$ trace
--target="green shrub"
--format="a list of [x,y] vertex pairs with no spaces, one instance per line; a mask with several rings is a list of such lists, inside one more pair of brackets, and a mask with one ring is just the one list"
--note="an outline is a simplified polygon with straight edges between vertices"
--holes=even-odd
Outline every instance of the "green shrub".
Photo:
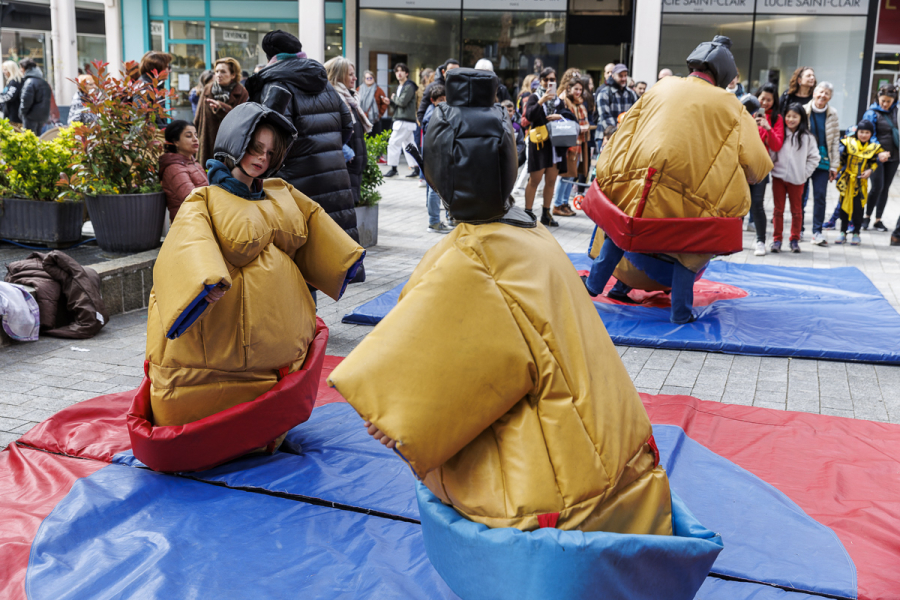
[[0,155],[2,159],[0,166],[0,196],[46,201],[80,200],[80,195],[75,193],[70,189],[60,189],[58,183],[61,177],[71,176],[73,169],[71,165],[77,145],[71,129],[61,128],[58,137],[51,141],[42,141],[29,130],[16,132],[5,119],[0,121]]
[[374,206],[381,200],[381,194],[376,190],[385,181],[377,159],[386,153],[391,131],[386,131],[376,136],[366,136],[367,164],[362,175],[360,202],[359,206]]

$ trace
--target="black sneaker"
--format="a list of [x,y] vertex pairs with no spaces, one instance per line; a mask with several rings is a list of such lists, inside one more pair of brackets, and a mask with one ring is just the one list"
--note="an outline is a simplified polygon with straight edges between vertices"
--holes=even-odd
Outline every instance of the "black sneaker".
[[792,253],[799,253],[801,252],[799,244],[800,243],[796,240],[791,240],[790,243],[790,249]]
[[637,301],[632,299],[626,294],[619,293],[612,290],[606,294],[608,298],[629,304],[639,304]]
[[420,172],[418,167],[413,167],[411,173],[406,176],[408,178],[416,178],[420,177]]
[[546,208],[542,208],[541,224],[547,227],[558,227],[558,222],[552,218],[551,211]]
[[888,231],[887,227],[883,224],[881,220],[877,220],[872,226],[872,230],[873,229],[880,232],[886,232]]
[[782,242],[780,241],[775,241],[771,244],[770,248],[770,252],[773,253],[779,253],[781,252]]
[[393,177],[398,175],[398,172],[396,167],[391,167],[388,171],[383,174],[383,177],[388,178]]
[[861,225],[861,230],[867,230],[869,229],[870,221],[870,216],[869,218],[868,216],[863,218]]

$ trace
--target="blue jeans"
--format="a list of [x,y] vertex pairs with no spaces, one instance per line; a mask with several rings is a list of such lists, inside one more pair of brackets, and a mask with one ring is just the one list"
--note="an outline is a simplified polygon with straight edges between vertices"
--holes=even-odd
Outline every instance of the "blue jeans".
[[557,180],[556,184],[555,197],[553,205],[558,207],[568,203],[574,183],[574,180],[567,180],[560,177]]
[[817,168],[813,173],[810,179],[811,185],[813,189],[813,202],[814,200],[812,227],[813,234],[821,233],[825,219],[827,186],[829,182],[829,170]]
[[441,222],[440,217],[441,199],[435,190],[428,185],[426,185],[426,205],[429,218],[429,225],[436,225]]
[[[693,289],[695,274],[675,260],[673,265],[670,322],[680,324],[689,322],[692,317]],[[611,238],[607,237],[601,249],[600,255],[595,259],[586,283],[589,292],[593,295],[602,293],[609,279],[624,255],[624,251],[614,244]],[[623,291],[620,287],[616,291]]]

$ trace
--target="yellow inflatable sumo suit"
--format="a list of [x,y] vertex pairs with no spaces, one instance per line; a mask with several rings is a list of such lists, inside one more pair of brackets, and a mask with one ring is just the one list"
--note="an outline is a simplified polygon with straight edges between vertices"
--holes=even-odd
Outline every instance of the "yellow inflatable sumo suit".
[[[316,330],[315,304],[306,283],[337,300],[365,253],[317,204],[281,179],[266,179],[257,199],[247,199],[226,190],[229,169],[219,161],[210,161],[210,181],[222,180],[224,184],[198,188],[186,199],[164,242],[154,269],[154,285],[150,295],[147,332],[147,355],[153,422],[156,426],[187,424],[254,399],[271,389],[281,377],[300,369]],[[250,103],[235,108],[223,122],[216,144],[216,155],[242,156],[257,124],[266,121],[294,130],[282,116]],[[208,306],[203,296],[217,284],[229,289],[220,300]]]
[[365,418],[397,443],[396,450],[435,495],[471,520],[492,527],[513,527],[528,531],[550,524],[560,529],[670,535],[672,531],[670,492],[666,473],[659,465],[650,423],[640,398],[570,260],[550,233],[529,214],[513,206],[509,196],[515,177],[516,154],[510,121],[501,106],[492,104],[498,81],[492,73],[457,68],[447,80],[447,104],[438,105],[427,134],[425,175],[460,225],[423,256],[392,311],[332,373],[328,381]]

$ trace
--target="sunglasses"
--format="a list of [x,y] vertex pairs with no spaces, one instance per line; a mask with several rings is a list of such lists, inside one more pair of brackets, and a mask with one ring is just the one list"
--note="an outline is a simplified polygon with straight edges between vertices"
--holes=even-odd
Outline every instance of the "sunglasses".
[[553,78],[547,78],[546,81],[551,82],[555,82],[557,81],[555,77]]

